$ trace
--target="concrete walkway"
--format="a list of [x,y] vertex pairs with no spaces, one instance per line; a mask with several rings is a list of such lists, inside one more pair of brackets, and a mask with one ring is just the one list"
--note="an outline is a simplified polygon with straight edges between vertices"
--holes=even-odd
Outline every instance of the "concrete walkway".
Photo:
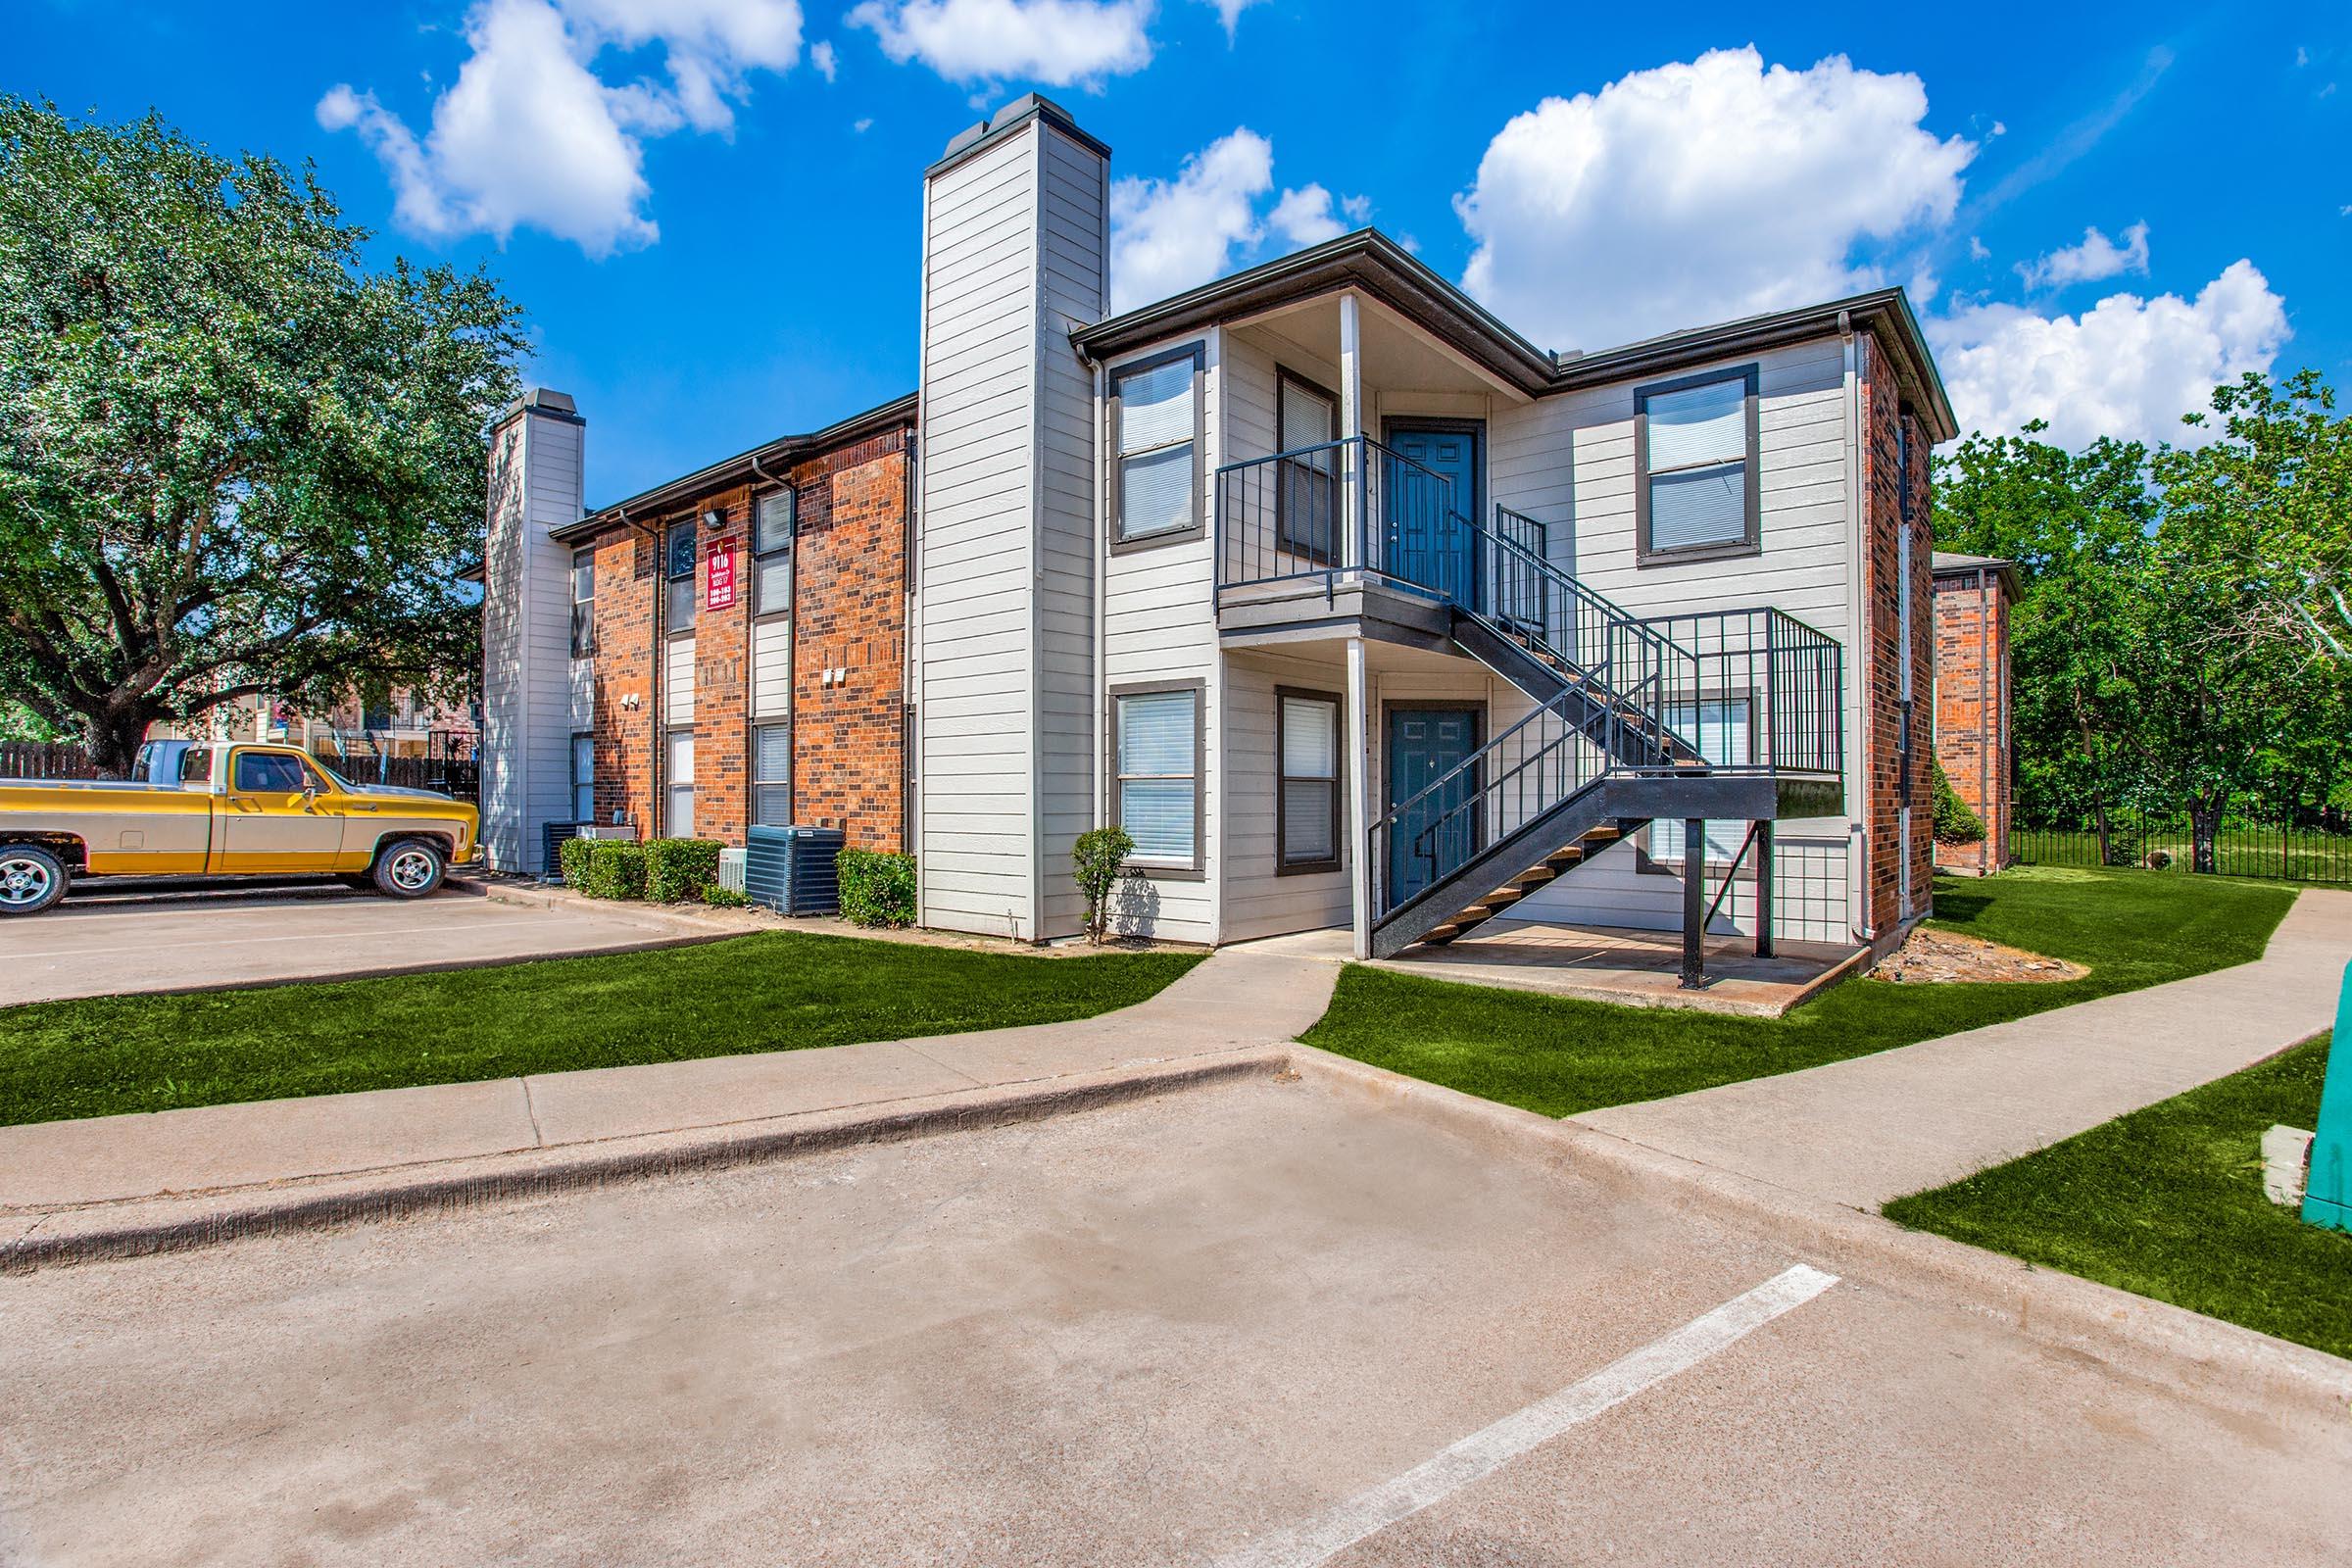
[[1873,1212],[1891,1199],[1957,1180],[2252,1064],[2328,1028],[2352,946],[2352,892],[2303,891],[2258,961],[1846,1061],[1584,1114],[1574,1120],[1664,1152]]
[[59,1210],[136,1202],[169,1194],[217,1192],[714,1128],[754,1128],[814,1113],[905,1106],[938,1099],[1282,1045],[1313,1023],[1328,1004],[1337,970],[1312,960],[1230,949],[1216,954],[1144,1004],[1090,1019],[907,1040],[33,1124],[0,1129],[0,1248],[19,1240]]

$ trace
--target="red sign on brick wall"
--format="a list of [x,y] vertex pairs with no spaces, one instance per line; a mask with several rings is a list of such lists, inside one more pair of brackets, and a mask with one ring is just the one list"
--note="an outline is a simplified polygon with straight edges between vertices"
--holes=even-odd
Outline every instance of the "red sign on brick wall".
[[715,611],[732,608],[736,600],[734,564],[735,558],[731,543],[715,540],[709,551],[707,580],[707,609]]

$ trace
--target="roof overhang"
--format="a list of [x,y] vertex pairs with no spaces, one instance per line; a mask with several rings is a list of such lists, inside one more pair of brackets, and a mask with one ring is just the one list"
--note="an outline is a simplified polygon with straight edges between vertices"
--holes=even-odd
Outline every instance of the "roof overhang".
[[784,436],[587,514],[576,520],[551,529],[548,537],[563,544],[584,539],[618,522],[641,519],[680,509],[703,497],[761,476],[760,470],[860,441],[893,427],[915,423],[918,396],[910,393],[817,431]]
[[1176,335],[1346,289],[1354,289],[1384,304],[1531,398],[1550,388],[1556,372],[1552,356],[1529,342],[1377,229],[1362,229],[1072,332],[1070,339],[1084,357],[1098,362]]
[[1938,551],[1931,555],[1931,573],[1935,579],[1964,579],[1983,574],[1989,574],[1998,578],[2006,594],[2013,598],[2019,593],[2017,564],[2013,560]]

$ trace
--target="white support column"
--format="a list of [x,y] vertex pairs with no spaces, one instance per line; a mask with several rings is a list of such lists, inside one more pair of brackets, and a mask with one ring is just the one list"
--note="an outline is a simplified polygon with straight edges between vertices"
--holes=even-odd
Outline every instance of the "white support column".
[[1351,869],[1352,952],[1358,960],[1370,957],[1372,847],[1368,840],[1371,768],[1367,743],[1368,724],[1365,642],[1358,635],[1348,640],[1347,701],[1348,791],[1348,843],[1353,846]]
[[1358,301],[1353,291],[1340,294],[1340,437],[1352,443],[1347,448],[1348,465],[1343,495],[1343,565],[1353,568],[1364,566],[1364,511],[1368,501],[1368,452],[1354,438],[1363,435],[1363,409]]

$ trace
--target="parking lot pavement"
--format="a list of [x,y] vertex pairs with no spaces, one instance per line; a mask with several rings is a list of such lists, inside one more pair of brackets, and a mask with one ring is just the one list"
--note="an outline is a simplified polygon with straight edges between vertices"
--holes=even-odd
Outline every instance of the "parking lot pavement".
[[2352,1532],[2352,1434],[2324,1415],[2208,1405],[2014,1333],[1990,1318],[1820,1276],[1779,1245],[1712,1227],[1313,1080],[1249,1080],[1035,1122],[449,1214],[0,1278],[0,1559],[47,1563],[1247,1563],[1885,1562],[2327,1561]]
[[454,883],[430,898],[407,903],[316,880],[233,883],[104,878],[79,887],[68,901],[38,915],[0,922],[0,1005],[127,992],[175,990],[550,956],[661,945],[679,940],[677,932],[643,921],[564,909],[528,908],[489,901],[477,885]]

